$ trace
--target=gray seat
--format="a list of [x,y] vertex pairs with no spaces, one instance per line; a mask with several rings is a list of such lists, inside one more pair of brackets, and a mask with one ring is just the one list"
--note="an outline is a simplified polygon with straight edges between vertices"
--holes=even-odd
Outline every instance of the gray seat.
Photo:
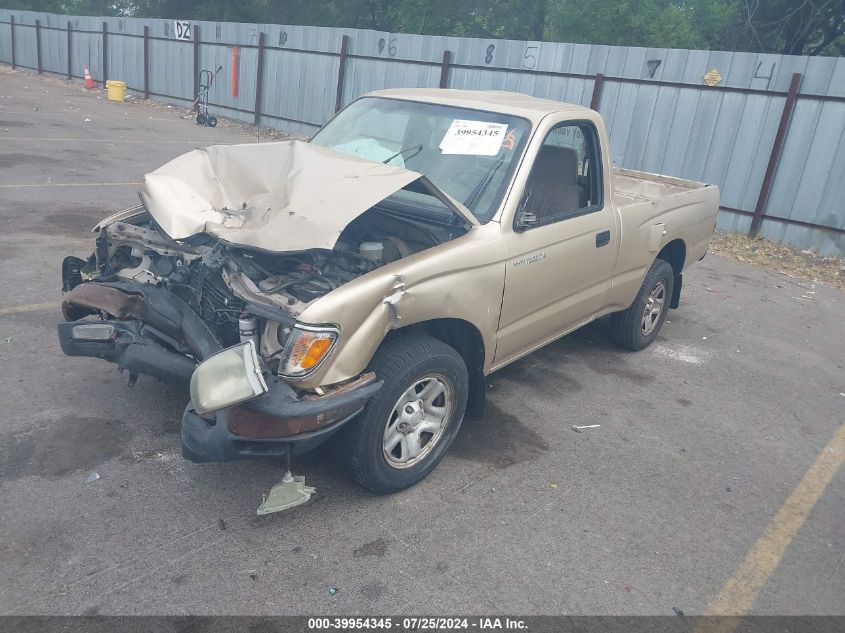
[[577,183],[578,173],[578,153],[571,148],[546,145],[542,147],[536,159],[526,187],[529,196],[524,210],[533,214],[540,220],[563,213],[575,211],[582,207],[583,190]]

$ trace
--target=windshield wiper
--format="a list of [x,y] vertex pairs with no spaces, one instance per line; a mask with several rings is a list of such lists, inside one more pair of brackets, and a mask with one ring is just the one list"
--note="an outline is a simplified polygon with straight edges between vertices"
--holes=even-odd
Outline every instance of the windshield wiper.
[[474,206],[478,199],[486,189],[498,169],[500,168],[504,161],[504,157],[497,160],[491,167],[480,182],[476,186],[464,202],[464,206],[465,206],[472,211]]
[[403,155],[407,152],[414,150],[416,150],[414,154],[408,156],[408,159],[412,158],[417,155],[423,150],[423,144],[418,144],[418,145],[407,148],[402,149],[388,158],[383,161],[382,160],[383,164],[387,164],[395,158]]

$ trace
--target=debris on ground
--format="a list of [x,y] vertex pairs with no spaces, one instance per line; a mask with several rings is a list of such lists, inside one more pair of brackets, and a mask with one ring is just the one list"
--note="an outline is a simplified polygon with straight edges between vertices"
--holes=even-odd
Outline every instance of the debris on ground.
[[86,475],[85,479],[85,483],[91,483],[97,481],[100,477],[100,475],[95,471],[91,471]]
[[263,496],[263,500],[256,512],[261,515],[282,511],[307,502],[316,491],[314,487],[306,485],[304,476],[293,476],[288,470],[280,483],[272,487],[269,494]]
[[685,615],[684,611],[676,607],[673,607],[673,610],[676,615],[683,618]]
[[571,429],[576,432],[581,433],[583,429],[598,428],[602,425],[598,424],[594,424],[592,425],[586,425],[580,426],[572,425]]
[[338,590],[337,588],[332,586],[333,587],[329,587],[327,591],[329,595],[331,595],[333,596],[337,594]]
[[759,267],[770,269],[791,278],[816,281],[845,291],[845,259],[834,256],[822,257],[807,249],[799,249],[783,244],[778,244],[762,238],[754,238],[743,235],[716,232],[710,243],[710,251],[715,254]]

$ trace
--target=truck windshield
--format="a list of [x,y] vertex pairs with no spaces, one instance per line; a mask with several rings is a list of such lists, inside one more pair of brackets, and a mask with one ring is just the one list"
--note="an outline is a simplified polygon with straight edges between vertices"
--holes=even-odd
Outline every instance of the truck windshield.
[[[312,143],[352,155],[401,167],[424,174],[439,188],[464,204],[482,224],[488,222],[497,210],[526,142],[530,128],[528,121],[518,117],[498,113],[425,103],[384,98],[368,97],[353,102],[333,119],[311,139]],[[437,201],[404,189],[390,197],[395,201],[409,207]]]

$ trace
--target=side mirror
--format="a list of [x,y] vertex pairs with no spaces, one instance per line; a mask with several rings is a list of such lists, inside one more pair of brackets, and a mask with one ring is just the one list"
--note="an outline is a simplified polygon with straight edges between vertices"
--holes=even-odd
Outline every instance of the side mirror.
[[532,228],[538,224],[538,219],[536,215],[530,212],[522,211],[517,219],[517,228],[522,231]]
[[517,210],[516,227],[520,232],[532,228],[538,224],[538,217],[533,213],[526,211],[527,206],[531,193],[530,189],[526,189],[525,193],[519,205]]

